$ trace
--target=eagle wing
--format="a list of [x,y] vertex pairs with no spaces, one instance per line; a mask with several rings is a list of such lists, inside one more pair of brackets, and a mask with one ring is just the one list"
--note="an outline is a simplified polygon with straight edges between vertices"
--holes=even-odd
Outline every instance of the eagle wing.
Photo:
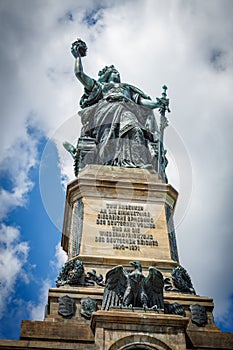
[[105,287],[103,296],[102,309],[103,310],[109,310],[111,306],[112,307],[121,305],[122,303],[124,293],[127,286],[127,275],[122,265],[118,265],[107,272],[106,277]]
[[148,306],[151,307],[157,306],[158,309],[164,309],[164,303],[163,292],[164,282],[162,273],[157,269],[154,267],[149,267],[149,273],[147,277],[145,279],[145,290],[148,297]]

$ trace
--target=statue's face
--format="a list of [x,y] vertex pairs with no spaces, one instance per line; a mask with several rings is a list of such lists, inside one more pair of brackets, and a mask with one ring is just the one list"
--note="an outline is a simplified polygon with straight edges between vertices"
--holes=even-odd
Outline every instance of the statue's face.
[[109,78],[109,82],[111,81],[119,83],[120,81],[120,75],[118,71],[117,70],[113,70],[111,73],[110,77]]

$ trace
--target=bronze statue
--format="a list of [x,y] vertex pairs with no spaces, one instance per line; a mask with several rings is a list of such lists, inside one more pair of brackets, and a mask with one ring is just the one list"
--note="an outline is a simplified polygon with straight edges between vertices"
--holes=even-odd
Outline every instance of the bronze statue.
[[131,264],[134,268],[135,269],[131,272],[127,274],[127,285],[124,293],[123,300],[123,305],[126,306],[140,306],[140,305],[145,308],[147,307],[148,302],[148,298],[145,289],[145,277],[142,273],[142,267],[139,261],[132,261]]
[[133,261],[129,263],[135,268],[131,271],[128,271],[120,265],[117,266],[108,271],[106,275],[106,281],[102,305],[102,309],[108,310],[112,307],[129,308],[136,307],[153,310],[164,310],[164,304],[163,290],[164,282],[162,273],[154,267],[149,267],[149,272],[147,277],[143,276],[141,263],[138,261]]
[[155,102],[147,95],[139,89],[126,83],[121,82],[119,73],[113,65],[104,67],[98,74],[99,78],[96,80],[90,77],[84,72],[82,62],[82,57],[86,55],[87,46],[80,38],[72,44],[71,52],[75,58],[75,66],[74,70],[77,78],[84,86],[84,93],[80,101],[80,105],[82,109],[79,113],[83,125],[77,149],[66,143],[66,148],[76,160],[75,169],[76,175],[85,165],[90,163],[123,167],[136,168],[146,168],[158,170],[158,159],[160,156],[161,166],[161,171],[164,172],[165,153],[162,151],[159,139],[160,137],[156,121],[152,110],[158,108],[161,113],[169,110],[168,106],[169,101],[164,94],[161,99],[157,98]]

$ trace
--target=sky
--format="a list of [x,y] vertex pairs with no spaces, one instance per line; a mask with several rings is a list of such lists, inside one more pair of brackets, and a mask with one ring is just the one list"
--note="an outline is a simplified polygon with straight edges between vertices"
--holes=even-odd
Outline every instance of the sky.
[[167,173],[170,182],[179,192],[175,216],[175,223],[180,262],[188,271],[197,294],[214,298],[215,307],[214,314],[216,324],[224,331],[233,331],[233,288],[232,269],[233,265],[232,210],[232,179],[233,75],[233,1],[229,0],[102,0],[63,0],[0,0],[0,67],[1,72],[0,185],[0,338],[18,339],[22,319],[42,320],[49,287],[54,287],[56,278],[66,256],[60,247],[66,184],[74,178],[71,158],[61,146],[64,139],[74,144],[79,136],[81,124],[77,115],[82,88],[73,73],[74,59],[70,52],[71,43],[79,36],[88,44],[88,54],[83,60],[85,70],[93,79],[105,65],[113,64],[120,71],[122,80],[140,88],[153,98],[161,96],[162,85],[167,84],[170,101],[169,127],[165,131],[165,147],[168,151],[169,164]]

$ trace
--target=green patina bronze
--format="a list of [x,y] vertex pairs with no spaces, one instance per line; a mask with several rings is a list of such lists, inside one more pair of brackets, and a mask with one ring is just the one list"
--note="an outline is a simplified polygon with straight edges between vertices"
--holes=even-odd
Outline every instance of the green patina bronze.
[[[152,170],[159,172],[163,179],[167,181],[165,170],[167,164],[166,153],[163,146],[163,136],[164,130],[168,123],[165,114],[169,111],[169,100],[166,94],[167,87],[163,86],[162,98],[156,98],[155,102],[146,94],[136,87],[126,83],[121,82],[120,75],[116,68],[112,65],[104,67],[98,74],[98,79],[94,79],[88,76],[83,70],[82,59],[86,54],[87,50],[87,46],[80,38],[72,44],[71,52],[75,58],[75,75],[84,87],[84,93],[80,101],[80,106],[82,110],[79,113],[83,125],[77,147],[76,148],[65,141],[64,146],[71,154],[75,161],[75,174],[78,175],[78,172],[88,164],[98,164],[130,168],[143,168]],[[152,109],[158,109],[161,116],[159,129]]]

